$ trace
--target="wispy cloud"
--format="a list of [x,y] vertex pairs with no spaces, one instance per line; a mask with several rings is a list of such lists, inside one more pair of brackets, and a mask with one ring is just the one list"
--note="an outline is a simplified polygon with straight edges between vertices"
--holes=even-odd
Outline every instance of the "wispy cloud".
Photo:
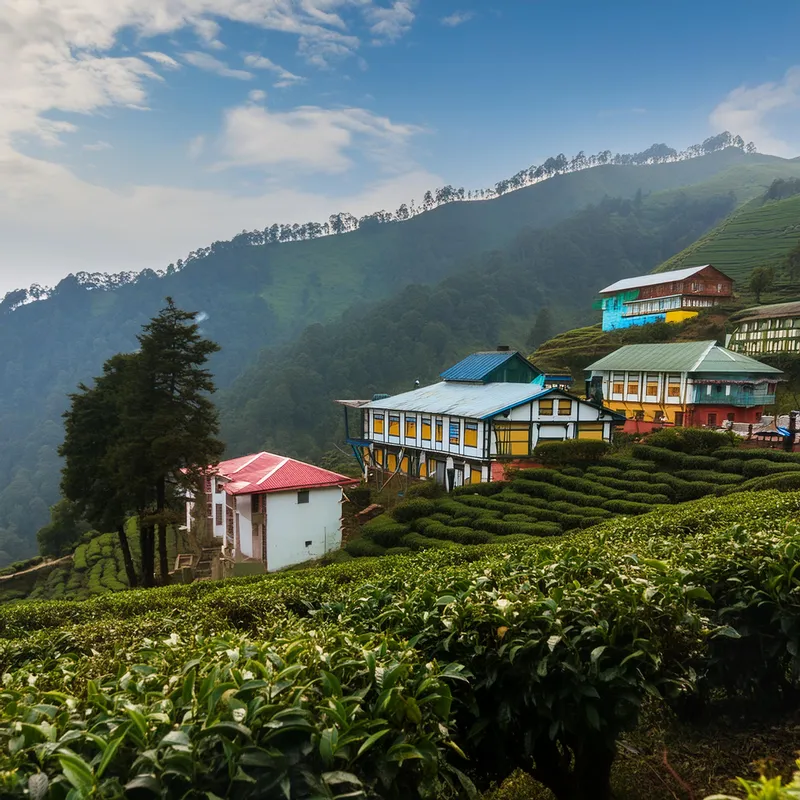
[[112,149],[112,145],[104,140],[99,140],[94,143],[84,144],[82,149],[89,151],[100,151]]
[[[743,85],[733,90],[714,108],[709,117],[709,121],[714,131],[727,130],[740,135],[747,141],[754,141],[761,151],[783,156],[796,156],[800,150],[800,135],[795,133],[789,141],[776,130],[777,119],[782,113],[800,110],[800,66],[792,66],[780,80],[749,87]],[[785,129],[797,131],[796,125],[788,125]]]
[[295,74],[275,63],[268,58],[257,54],[248,54],[244,56],[244,63],[253,69],[261,69],[273,72],[276,76],[276,80],[273,86],[277,88],[285,88],[305,81],[304,77]]
[[457,11],[440,19],[441,24],[448,27],[456,27],[467,22],[476,16],[473,11]]
[[198,51],[193,51],[182,54],[183,59],[188,63],[202,70],[214,73],[223,77],[227,77],[242,80],[249,80],[253,78],[253,74],[248,71],[230,68],[227,64],[221,61],[210,54]]
[[375,38],[372,44],[379,44],[385,41],[393,41],[399,38],[409,30],[415,18],[413,7],[415,5],[414,0],[397,0],[387,7],[367,5],[365,12],[366,18],[371,24],[370,31]]
[[180,69],[181,65],[175,59],[164,53],[156,51],[149,51],[147,52],[143,52],[141,55],[169,69]]
[[262,90],[253,90],[248,93],[248,99],[253,102],[261,102],[266,99],[266,93]]

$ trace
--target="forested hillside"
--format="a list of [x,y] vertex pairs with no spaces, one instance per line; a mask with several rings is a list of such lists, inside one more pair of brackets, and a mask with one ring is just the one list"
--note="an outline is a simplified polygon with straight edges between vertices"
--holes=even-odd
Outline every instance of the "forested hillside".
[[[134,282],[108,289],[88,288],[75,276],[66,277],[46,299],[18,306],[11,295],[0,305],[0,563],[26,556],[33,552],[36,529],[46,522],[48,506],[56,501],[59,466],[55,448],[62,439],[61,414],[67,405],[67,394],[99,372],[103,361],[114,353],[135,347],[135,334],[170,294],[181,307],[205,312],[204,333],[223,347],[211,366],[223,389],[256,360],[260,350],[300,337],[289,352],[316,360],[317,353],[307,349],[316,336],[328,336],[323,327],[348,310],[347,322],[330,330],[346,330],[349,343],[361,339],[359,320],[371,318],[373,304],[403,291],[434,298],[439,293],[474,296],[468,285],[485,296],[473,301],[486,311],[486,321],[465,325],[437,301],[416,307],[425,312],[407,332],[434,343],[402,356],[412,367],[396,370],[398,348],[390,344],[385,360],[374,347],[364,362],[370,384],[399,385],[407,373],[433,374],[449,353],[486,345],[507,334],[500,321],[505,314],[502,296],[503,264],[524,257],[526,246],[542,249],[550,274],[522,286],[513,271],[503,292],[519,304],[514,316],[524,328],[525,318],[545,302],[558,306],[564,326],[580,323],[588,298],[611,275],[634,274],[686,246],[737,205],[759,194],[778,176],[800,175],[800,163],[730,148],[690,160],[646,165],[607,165],[556,176],[491,200],[451,202],[402,222],[363,224],[357,231],[294,243],[252,245],[247,236],[216,244],[179,270],[161,277],[149,272]],[[660,218],[656,222],[658,244],[616,251],[603,246],[603,238],[619,242],[615,231],[593,225],[593,244],[580,244],[572,232],[537,240],[534,232],[559,223],[605,196],[631,199],[686,185],[692,203],[710,199],[697,218],[675,222],[675,232],[668,232],[665,220],[679,219],[669,208],[656,209],[674,200],[654,195],[641,206]],[[231,452],[258,447],[261,438],[295,455],[312,455],[326,448],[332,437],[319,417],[307,413],[301,396],[294,406],[283,378],[274,384],[291,419],[281,412],[272,428],[247,427],[250,412],[232,430]],[[228,399],[228,407],[244,409],[248,398],[261,398],[259,381],[273,383],[273,377],[253,371],[239,386],[255,386],[241,400]],[[564,264],[576,265],[587,279],[580,293],[550,287],[566,274]],[[422,288],[454,276],[433,293]],[[365,389],[363,377],[344,386]],[[589,251],[591,267],[577,264]],[[303,369],[281,361],[281,370]],[[607,261],[599,260],[591,251],[605,252]],[[634,217],[645,228],[650,223],[641,215]],[[497,302],[494,312],[480,303]],[[523,229],[530,232],[511,244]]]
[[564,327],[594,321],[587,313],[599,285],[649,270],[731,212],[735,200],[729,195],[693,198],[689,191],[674,191],[636,200],[607,199],[548,230],[523,232],[509,246],[471,261],[470,269],[433,286],[412,286],[366,313],[354,310],[328,325],[312,325],[292,344],[264,351],[245,374],[223,395],[223,435],[232,453],[261,447],[313,459],[342,438],[341,410],[330,401],[338,397],[369,397],[375,392],[391,392],[411,388],[415,379],[432,382],[441,370],[470,351],[504,342],[523,348],[534,316],[539,309],[549,306]]

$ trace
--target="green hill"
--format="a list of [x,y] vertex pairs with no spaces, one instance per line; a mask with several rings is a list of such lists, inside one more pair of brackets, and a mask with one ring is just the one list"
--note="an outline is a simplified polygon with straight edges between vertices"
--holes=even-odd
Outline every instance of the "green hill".
[[[750,200],[779,176],[800,175],[800,163],[730,148],[686,161],[638,166],[609,165],[558,176],[492,200],[447,204],[404,222],[366,224],[351,233],[283,244],[251,245],[246,235],[217,243],[182,269],[160,278],[153,273],[114,289],[88,288],[72,275],[61,282],[49,298],[16,307],[13,295],[0,304],[0,508],[0,565],[33,553],[35,530],[47,521],[48,507],[56,501],[59,466],[56,449],[62,435],[60,416],[78,382],[92,378],[109,355],[134,348],[139,329],[170,294],[180,306],[205,311],[204,332],[223,347],[211,366],[224,389],[255,361],[262,348],[297,341],[293,354],[314,359],[314,325],[334,324],[346,312],[347,345],[368,347],[367,371],[345,384],[354,391],[366,383],[401,384],[404,374],[434,371],[446,353],[518,334],[540,303],[555,303],[564,327],[579,324],[590,295],[605,281],[647,269],[689,244],[738,204]],[[538,261],[551,263],[550,271],[521,298],[511,276],[497,307],[510,313],[486,309],[493,323],[474,322],[457,342],[447,309],[429,305],[423,318],[409,318],[406,336],[418,331],[427,340],[407,370],[373,369],[376,362],[398,363],[364,342],[357,323],[385,298],[400,297],[408,285],[433,285],[453,277],[454,283],[441,285],[444,292],[461,294],[461,281],[489,299],[496,296],[501,274],[491,267],[485,278],[473,276],[488,263],[482,254],[496,250],[522,263],[528,246],[539,248]],[[573,256],[592,250],[562,233],[546,240],[517,238],[522,231],[544,231],[604,197],[633,198],[645,196],[640,225],[660,231],[654,237],[642,233],[638,250],[600,248],[606,260],[591,258],[584,270]],[[245,426],[260,414],[248,412],[233,428],[232,450],[256,448],[261,437],[296,455],[319,453],[336,437],[320,432],[304,411],[305,397],[284,396],[277,406],[286,410],[269,429]],[[710,201],[693,222],[675,213],[672,192],[682,186],[686,205]],[[555,279],[570,274],[588,281],[576,292],[561,292]],[[273,381],[270,375],[249,373],[241,383]],[[673,234],[659,228],[668,215],[678,222]],[[592,225],[597,240],[618,234]],[[567,260],[578,272],[563,272],[558,262]],[[484,309],[477,298],[470,321]]]
[[711,263],[736,281],[737,293],[746,295],[749,275],[755,267],[766,266],[775,268],[779,278],[776,288],[777,292],[791,290],[779,272],[789,251],[800,242],[800,193],[783,199],[773,199],[763,196],[753,199],[735,212],[721,224],[694,243],[659,266],[657,271],[663,271],[700,264]]
[[447,366],[471,351],[506,343],[523,350],[537,311],[549,306],[560,330],[585,322],[598,286],[626,275],[646,272],[729,214],[733,201],[728,194],[693,200],[689,188],[631,201],[610,198],[546,230],[521,233],[508,247],[474,260],[469,269],[432,286],[412,286],[370,310],[356,309],[330,324],[310,326],[294,343],[264,351],[222,397],[223,436],[233,454],[262,448],[314,460],[342,439],[341,410],[331,402],[336,397],[370,397],[373,393],[400,391],[413,385],[414,379],[430,383]]

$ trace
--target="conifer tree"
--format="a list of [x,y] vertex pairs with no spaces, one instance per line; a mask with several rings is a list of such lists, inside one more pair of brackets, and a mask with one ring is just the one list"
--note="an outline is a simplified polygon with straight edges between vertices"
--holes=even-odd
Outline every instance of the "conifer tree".
[[104,373],[91,388],[81,384],[65,417],[65,440],[59,451],[65,460],[61,489],[94,527],[107,531],[112,524],[118,530],[130,585],[137,583],[124,526],[127,515],[138,516],[141,554],[141,585],[148,587],[155,583],[155,540],[158,531],[159,570],[165,583],[169,569],[167,558],[167,526],[182,521],[186,490],[195,490],[206,467],[219,461],[224,447],[216,437],[219,428],[216,409],[208,396],[215,389],[210,372],[205,367],[208,358],[219,346],[201,336],[196,321],[196,313],[179,310],[170,297],[165,308],[145,326],[139,337],[140,348],[136,353],[113,356],[104,366]]

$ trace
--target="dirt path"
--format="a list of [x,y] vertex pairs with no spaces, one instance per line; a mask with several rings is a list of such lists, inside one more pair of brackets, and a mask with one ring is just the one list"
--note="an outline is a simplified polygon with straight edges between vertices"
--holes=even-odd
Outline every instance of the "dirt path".
[[64,563],[73,559],[73,554],[68,555],[54,560],[46,561],[24,570],[6,575],[0,576],[0,582],[5,581],[43,569],[52,567]]

